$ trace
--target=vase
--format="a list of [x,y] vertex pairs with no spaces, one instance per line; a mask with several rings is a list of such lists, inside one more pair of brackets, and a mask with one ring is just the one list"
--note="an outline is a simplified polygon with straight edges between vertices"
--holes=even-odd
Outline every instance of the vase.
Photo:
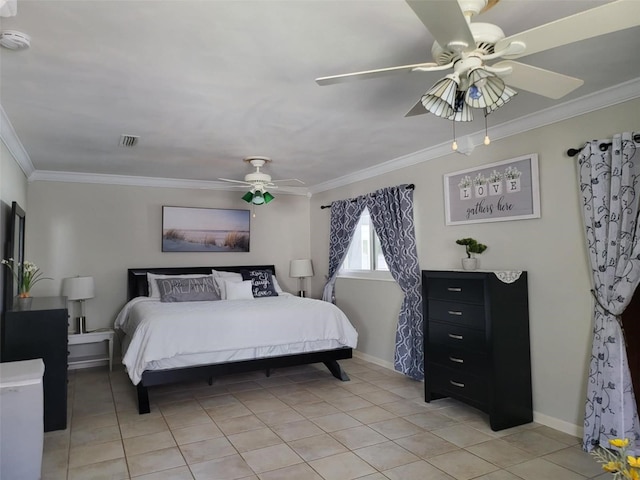
[[19,311],[30,310],[33,299],[33,297],[29,296],[22,296],[18,295],[20,296],[15,297],[14,302],[14,307],[13,305],[14,310]]
[[477,267],[477,258],[473,257],[469,258],[465,257],[466,258],[462,258],[462,268],[465,270],[475,270]]

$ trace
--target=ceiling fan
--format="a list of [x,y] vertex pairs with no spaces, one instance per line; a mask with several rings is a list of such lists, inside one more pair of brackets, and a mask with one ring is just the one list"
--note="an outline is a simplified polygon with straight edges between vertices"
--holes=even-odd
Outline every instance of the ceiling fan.
[[428,112],[453,121],[472,121],[471,108],[482,108],[485,116],[505,104],[517,93],[513,87],[554,99],[561,98],[584,84],[582,80],[511,60],[575,42],[640,25],[640,0],[617,0],[507,37],[497,25],[470,21],[475,17],[495,5],[500,0],[405,0],[435,39],[431,52],[435,62],[414,64],[316,78],[318,85],[329,85],[353,80],[375,78],[398,73],[452,71],[428,90],[405,116],[421,115]]
[[278,183],[295,182],[304,185],[304,182],[298,179],[291,179],[273,180],[269,174],[265,173],[260,170],[263,166],[272,161],[269,157],[261,156],[250,156],[243,159],[243,161],[251,164],[256,170],[245,175],[244,180],[239,180],[223,178],[218,179],[225,182],[235,183],[237,187],[243,188],[250,187],[249,191],[241,198],[247,202],[256,205],[266,204],[275,198],[268,190],[279,189],[282,191],[296,191],[285,186],[278,185]]

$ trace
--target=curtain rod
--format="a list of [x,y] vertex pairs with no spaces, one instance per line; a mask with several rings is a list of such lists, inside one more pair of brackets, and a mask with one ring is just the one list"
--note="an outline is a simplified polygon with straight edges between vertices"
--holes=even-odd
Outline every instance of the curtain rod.
[[[577,149],[572,148],[568,149],[566,153],[567,153],[568,156],[572,157],[576,155],[581,151],[583,147],[581,147]],[[606,151],[608,147],[612,145],[611,141],[607,143],[605,142],[599,144],[599,148],[602,152]],[[633,135],[633,139],[635,143],[640,143],[640,133],[638,133]]]
[[[413,184],[408,184],[406,187],[406,189],[411,189],[411,190],[415,189],[415,185]],[[331,204],[327,205],[321,205],[320,208],[323,209],[330,208],[331,206]],[[352,202],[355,202],[357,200],[352,200]]]

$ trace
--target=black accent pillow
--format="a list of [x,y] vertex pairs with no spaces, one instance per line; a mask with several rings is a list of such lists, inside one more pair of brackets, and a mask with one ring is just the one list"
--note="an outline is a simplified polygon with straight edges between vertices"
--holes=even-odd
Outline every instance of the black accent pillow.
[[195,278],[169,278],[156,280],[160,291],[160,298],[161,302],[180,302],[203,301],[215,301],[221,299],[215,288],[213,277],[212,275]]
[[278,296],[277,292],[274,285],[272,272],[269,270],[243,270],[242,273],[243,280],[251,280],[252,284],[252,291],[254,298],[261,298],[265,297]]

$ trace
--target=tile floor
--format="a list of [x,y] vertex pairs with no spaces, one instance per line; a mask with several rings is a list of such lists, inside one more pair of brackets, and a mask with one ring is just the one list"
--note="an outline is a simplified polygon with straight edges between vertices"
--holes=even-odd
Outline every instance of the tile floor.
[[356,358],[340,362],[352,381],[343,383],[333,378],[322,364],[278,370],[268,378],[262,372],[222,377],[209,386],[205,383],[150,388],[151,414],[138,416],[135,389],[122,369],[109,374],[106,368],[70,371],[69,387],[69,418],[67,430],[45,433],[43,479],[78,479],[199,480],[232,479],[259,480],[387,480],[546,480],[609,479],[592,457],[582,451],[577,438],[534,423],[498,432],[491,431],[485,414],[448,398],[424,404],[422,383]]

